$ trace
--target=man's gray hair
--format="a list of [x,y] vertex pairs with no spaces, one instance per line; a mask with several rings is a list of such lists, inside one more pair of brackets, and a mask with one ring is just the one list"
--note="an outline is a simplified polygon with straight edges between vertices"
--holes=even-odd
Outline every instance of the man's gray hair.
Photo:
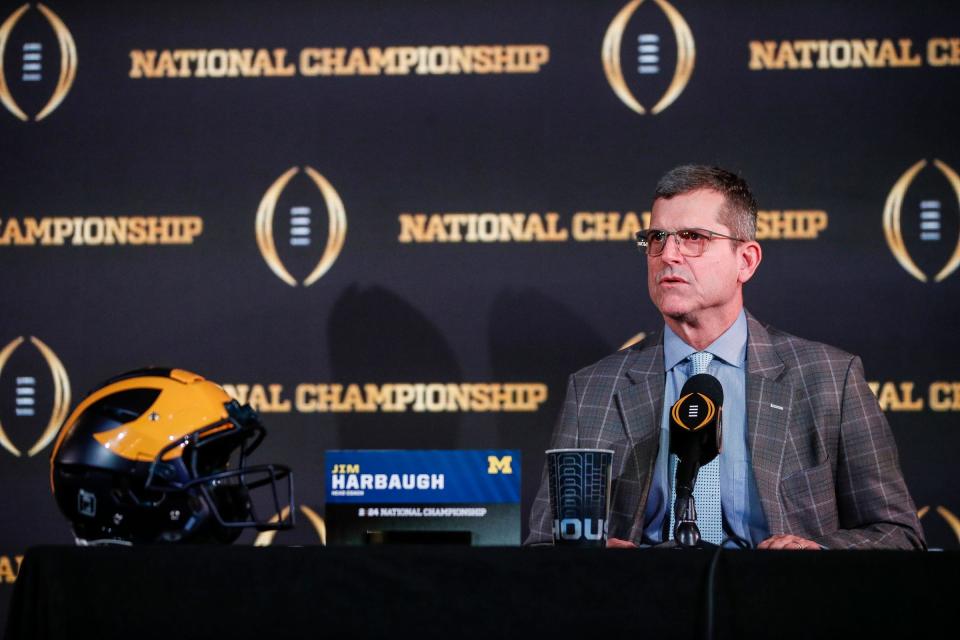
[[739,176],[722,168],[702,165],[682,165],[670,170],[657,183],[654,200],[661,198],[665,199],[703,189],[713,190],[724,196],[725,202],[719,213],[719,222],[729,228],[733,236],[747,240],[755,240],[756,233],[758,205],[746,181]]

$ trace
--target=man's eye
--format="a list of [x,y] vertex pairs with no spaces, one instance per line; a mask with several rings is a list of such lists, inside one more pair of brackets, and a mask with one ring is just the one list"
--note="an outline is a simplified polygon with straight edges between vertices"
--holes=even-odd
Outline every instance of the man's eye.
[[697,241],[704,237],[704,236],[696,231],[690,230],[682,230],[678,232],[678,236],[683,240]]
[[665,232],[661,231],[651,231],[648,235],[648,242],[662,242],[665,237]]

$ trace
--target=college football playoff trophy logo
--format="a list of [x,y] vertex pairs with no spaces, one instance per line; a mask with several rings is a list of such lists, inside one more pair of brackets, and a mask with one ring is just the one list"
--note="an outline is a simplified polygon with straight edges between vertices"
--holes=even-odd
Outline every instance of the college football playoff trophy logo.
[[[953,513],[945,507],[941,505],[936,507],[935,511],[946,523],[956,537],[958,543],[960,543],[960,519]],[[930,511],[930,506],[927,505],[920,508],[917,513],[918,519],[922,520]]]
[[[24,4],[7,17],[0,27],[0,101],[14,116],[23,121],[29,121],[30,117],[25,110],[34,110],[21,104],[36,102],[38,108],[34,120],[39,122],[51,114],[62,102],[71,88],[77,74],[77,51],[72,35],[61,19],[49,8],[43,4],[37,4],[36,8],[42,17],[36,20],[31,19],[30,4]],[[55,37],[55,41],[39,27],[43,19]],[[59,51],[59,57],[47,54],[54,44]],[[14,98],[12,87],[16,88],[20,101]],[[15,29],[19,23],[22,28],[16,30],[23,34],[18,38]],[[58,74],[50,72],[58,68]]]
[[[681,14],[667,0],[651,0],[641,10],[644,0],[631,0],[612,20],[604,37],[601,55],[605,74],[612,89],[624,104],[637,113],[642,115],[648,112],[637,96],[653,96],[656,101],[649,112],[656,115],[671,105],[682,93],[692,75],[695,59],[695,44],[691,30]],[[676,43],[676,54],[663,43],[671,33]],[[664,72],[673,63],[673,75],[667,85]],[[644,15],[637,15],[639,9]]]
[[[315,231],[314,219],[315,209],[296,197],[315,199],[315,192],[311,194],[299,192],[293,196],[286,225],[275,223],[278,205],[289,183],[301,170],[293,166],[280,176],[267,190],[260,203],[256,217],[256,237],[261,254],[273,273],[290,286],[297,286],[298,282],[281,259],[277,247],[277,228],[281,227],[287,238],[287,244],[297,252],[312,247]],[[346,213],[340,197],[329,181],[316,170],[308,166],[304,170],[314,187],[318,190],[326,209],[328,219],[326,244],[319,260],[302,282],[303,286],[310,286],[322,277],[332,266],[343,248],[347,227]]]
[[[326,527],[325,520],[311,508],[305,505],[299,505],[299,511],[307,517],[317,535],[319,541],[321,545],[326,545]],[[276,530],[260,532],[256,537],[252,546],[262,547],[272,545],[277,534]],[[284,507],[280,514],[275,514],[270,520],[270,522],[275,522],[281,519],[287,519],[289,512],[289,507]]]
[[622,350],[627,349],[643,341],[646,337],[646,332],[639,332],[630,338],[621,345],[617,350]]
[[[14,402],[14,409],[9,416],[0,416],[0,446],[14,456],[21,457],[23,454],[13,442],[4,427],[1,419],[6,418],[9,425],[11,418],[19,422],[29,423],[38,419],[42,422],[41,399],[46,396],[51,407],[49,417],[40,436],[26,453],[27,457],[33,457],[45,448],[55,437],[68,412],[71,398],[70,383],[65,369],[58,357],[48,346],[37,338],[31,336],[28,341],[39,351],[52,379],[52,390],[43,390],[44,385],[38,383],[39,377],[31,370],[40,364],[18,361],[19,366],[29,370],[23,371],[17,370],[13,376],[14,387],[6,383],[0,385],[5,393],[10,393]],[[0,351],[0,383],[10,376],[4,376],[5,369],[16,351],[27,340],[22,336],[10,341]]]
[[[939,283],[950,276],[960,265],[960,216],[960,177],[950,166],[935,158],[932,165],[939,173],[922,171],[928,166],[927,160],[920,160],[905,171],[892,188],[887,198],[883,215],[883,225],[886,241],[895,258],[908,273],[921,282],[929,282],[930,276],[916,262],[921,259],[933,266],[927,269],[936,272],[932,280]],[[909,198],[908,191],[916,191],[920,196]],[[944,245],[951,242],[952,235],[956,235],[956,245]],[[911,189],[912,185],[924,179],[922,183]],[[908,249],[908,239],[914,250]]]

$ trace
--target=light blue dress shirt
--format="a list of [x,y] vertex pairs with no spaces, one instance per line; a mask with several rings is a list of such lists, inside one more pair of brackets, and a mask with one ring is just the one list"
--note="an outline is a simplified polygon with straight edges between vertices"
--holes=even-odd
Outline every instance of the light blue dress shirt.
[[[755,547],[770,535],[762,508],[751,466],[747,441],[745,368],[748,331],[745,314],[742,310],[732,326],[705,349],[714,356],[706,371],[718,379],[724,391],[722,448],[720,455],[720,486],[725,535],[723,547]],[[665,520],[669,520],[670,485],[674,481],[669,476],[669,408],[674,403],[691,372],[691,363],[686,359],[697,350],[686,343],[665,325],[663,342],[664,350],[665,392],[659,452],[655,465],[645,511],[644,544],[662,543]]]

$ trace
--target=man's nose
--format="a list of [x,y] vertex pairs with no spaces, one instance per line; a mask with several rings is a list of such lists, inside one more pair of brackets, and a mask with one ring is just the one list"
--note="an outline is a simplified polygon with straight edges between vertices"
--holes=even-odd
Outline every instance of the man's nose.
[[679,263],[683,261],[683,257],[680,251],[679,239],[676,234],[672,234],[666,238],[663,251],[660,258],[665,262],[672,263]]

